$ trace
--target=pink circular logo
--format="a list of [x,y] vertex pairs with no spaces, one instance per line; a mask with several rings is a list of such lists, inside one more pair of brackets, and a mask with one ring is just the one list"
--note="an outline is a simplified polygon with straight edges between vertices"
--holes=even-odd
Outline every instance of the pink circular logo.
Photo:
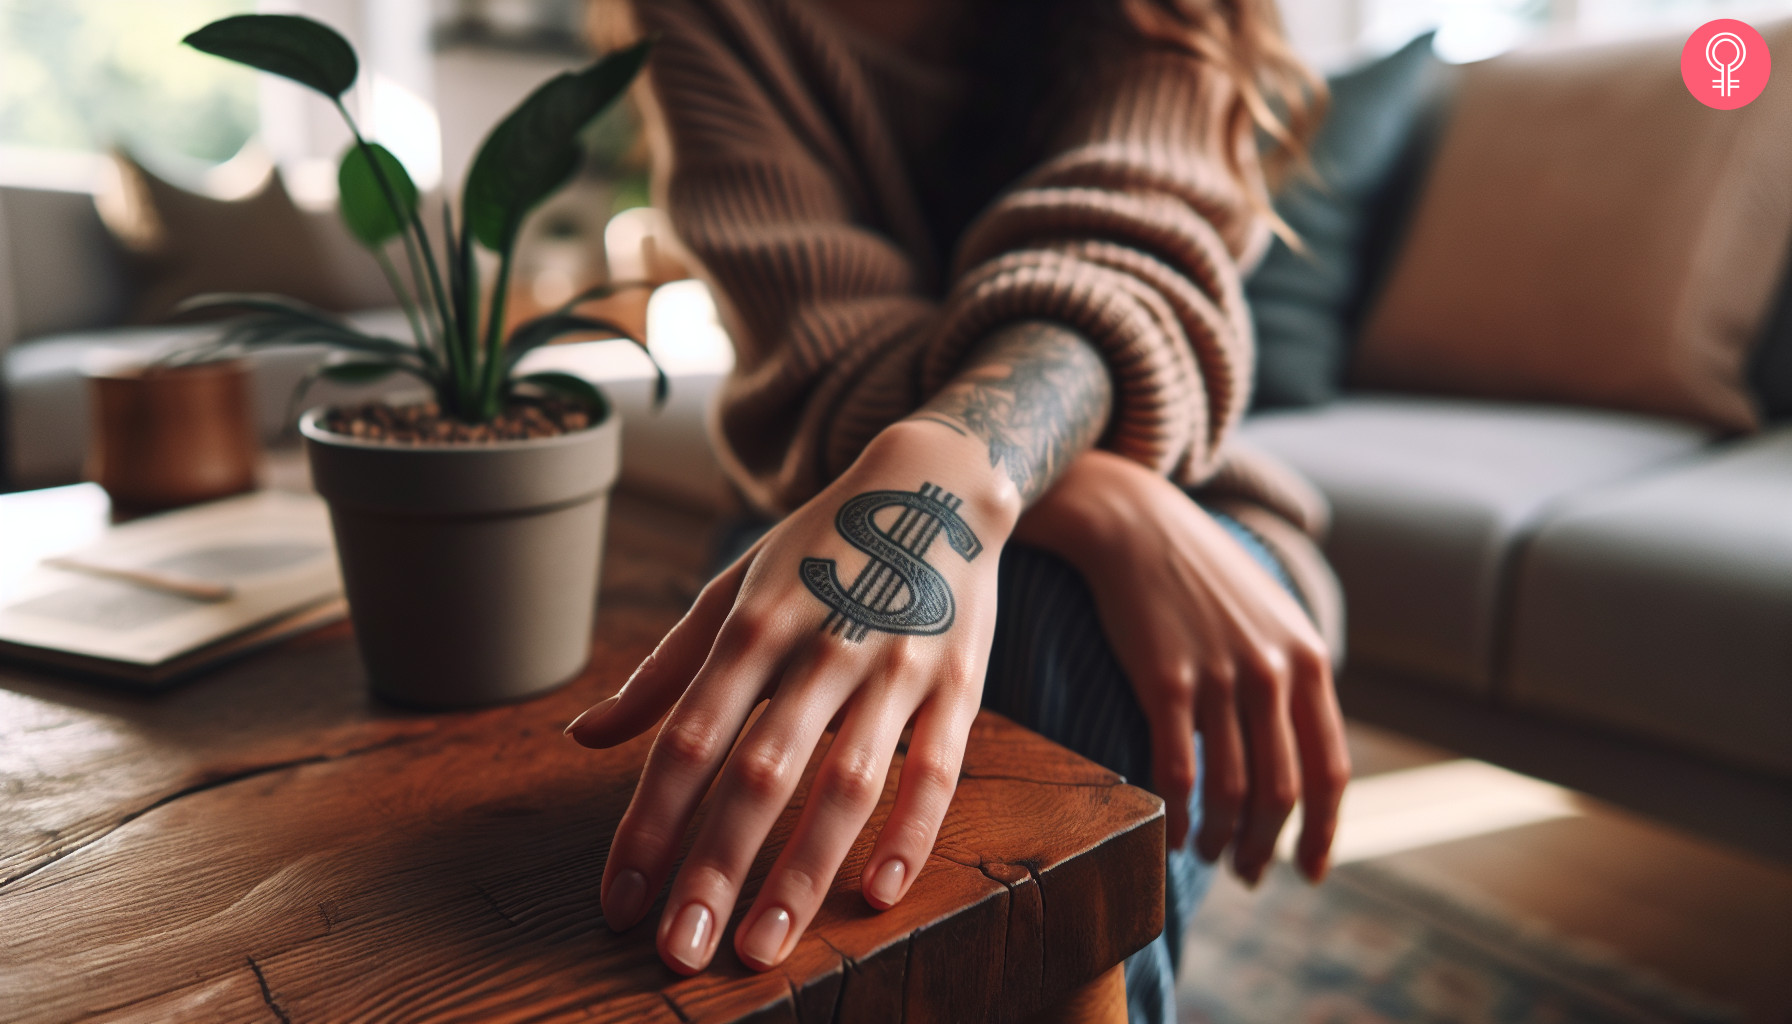
[[1771,55],[1761,35],[1745,22],[1732,19],[1716,19],[1706,23],[1693,32],[1683,48],[1681,59],[1682,78],[1691,94],[1703,104],[1714,109],[1727,110],[1743,107],[1761,94],[1771,74]]

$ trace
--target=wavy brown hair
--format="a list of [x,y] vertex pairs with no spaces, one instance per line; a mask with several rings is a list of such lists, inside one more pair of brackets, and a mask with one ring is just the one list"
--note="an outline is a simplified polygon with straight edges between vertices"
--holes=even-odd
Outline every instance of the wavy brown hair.
[[[1324,82],[1296,56],[1285,35],[1274,0],[1121,0],[1121,10],[1131,27],[1148,38],[1180,50],[1221,70],[1236,85],[1237,93],[1226,116],[1226,134],[1232,143],[1225,154],[1226,166],[1260,212],[1269,218],[1277,233],[1297,245],[1290,229],[1271,209],[1265,185],[1272,190],[1292,171],[1305,165],[1311,138],[1324,114],[1329,96]],[[1248,163],[1255,153],[1266,181],[1259,182]]]

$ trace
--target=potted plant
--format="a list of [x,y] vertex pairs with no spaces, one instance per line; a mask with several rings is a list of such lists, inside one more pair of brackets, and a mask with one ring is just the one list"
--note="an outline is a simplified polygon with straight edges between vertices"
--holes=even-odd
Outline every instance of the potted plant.
[[[581,293],[556,310],[505,331],[505,305],[517,237],[526,215],[571,178],[581,161],[580,132],[624,92],[646,59],[645,42],[549,80],[499,123],[482,145],[464,182],[458,219],[447,200],[441,206],[441,250],[424,224],[417,190],[399,159],[364,137],[341,99],[359,74],[355,51],[337,32],[305,17],[245,14],[213,22],[185,38],[196,49],[300,82],[332,101],[355,137],[339,169],[340,212],[350,231],[375,254],[405,310],[412,338],[375,338],[314,307],[273,295],[209,295],[190,300],[183,308],[246,311],[210,345],[214,353],[293,344],[321,345],[338,353],[311,377],[359,384],[402,373],[421,381],[429,395],[407,404],[311,410],[300,423],[316,488],[329,504],[350,611],[372,686],[384,698],[413,706],[462,707],[518,699],[558,685],[580,672],[588,660],[608,491],[618,470],[620,427],[603,395],[586,380],[560,372],[519,373],[523,355],[570,332],[629,332],[575,311],[579,303],[611,293],[615,284]],[[476,246],[496,255],[496,271],[489,295],[481,289]],[[403,275],[385,252],[392,241],[403,247]]]

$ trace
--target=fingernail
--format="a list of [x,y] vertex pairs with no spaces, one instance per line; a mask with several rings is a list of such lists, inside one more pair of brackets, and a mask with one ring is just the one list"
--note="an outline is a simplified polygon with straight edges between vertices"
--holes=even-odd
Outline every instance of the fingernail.
[[574,719],[564,730],[564,735],[571,735],[580,724],[589,721],[594,722],[615,705],[622,694],[619,693],[593,706]]
[[667,940],[668,953],[680,963],[694,971],[701,970],[705,963],[711,933],[713,929],[713,916],[707,906],[694,901],[682,908],[674,922]]
[[887,907],[895,904],[900,896],[906,867],[899,859],[891,858],[883,863],[874,873],[865,888],[865,892],[875,901]]
[[1321,856],[1309,874],[1310,881],[1316,885],[1322,882],[1328,876],[1331,865],[1331,857],[1329,852]]
[[632,926],[638,921],[645,907],[647,894],[645,877],[640,872],[630,869],[619,872],[611,884],[605,917],[611,928],[619,931]]
[[743,957],[761,966],[769,967],[775,965],[790,929],[791,919],[787,911],[779,907],[773,907],[764,912],[742,938],[739,949]]

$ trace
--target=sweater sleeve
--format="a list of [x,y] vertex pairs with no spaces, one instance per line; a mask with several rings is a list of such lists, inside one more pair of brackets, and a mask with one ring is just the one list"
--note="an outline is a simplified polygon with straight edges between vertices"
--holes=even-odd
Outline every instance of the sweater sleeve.
[[828,483],[885,426],[916,408],[951,379],[974,344],[1005,323],[1036,319],[1062,321],[1101,350],[1114,383],[1113,417],[1100,444],[1193,486],[1220,470],[1222,445],[1245,407],[1251,370],[1251,336],[1237,267],[1264,235],[1250,203],[1223,166],[1231,85],[1198,61],[1139,43],[1099,63],[1112,70],[1083,87],[1043,161],[996,200],[965,232],[942,288],[899,153],[852,51],[794,0],[642,0],[636,7],[644,28],[660,37],[649,72],[669,155],[663,187],[675,228],[712,285],[736,347],[737,369],[724,387],[714,427],[724,466],[755,502],[773,509],[794,507]]
[[666,136],[661,186],[675,229],[711,286],[736,349],[736,368],[722,391],[711,428],[724,466],[756,505],[779,511],[799,504],[841,472],[879,430],[922,404],[915,371],[923,345],[938,323],[938,302],[925,294],[930,269],[918,261],[913,212],[875,168],[897,166],[887,138],[878,134],[868,93],[842,55],[817,46],[795,54],[790,34],[802,26],[773,18],[775,5],[743,0],[642,0],[636,7],[643,29],[659,37],[650,66],[651,98]]
[[948,379],[970,345],[1004,320],[1043,318],[1067,322],[1096,344],[1105,355],[1114,386],[1113,417],[1101,445],[1193,486],[1218,471],[1224,441],[1244,411],[1252,369],[1252,334],[1237,267],[1262,241],[1264,228],[1222,161],[1228,143],[1224,123],[1232,88],[1223,76],[1187,57],[1140,44],[1104,63],[1114,71],[1079,95],[1077,109],[1053,155],[1002,196],[974,222],[959,246],[953,287],[939,328],[924,356],[923,388],[934,389]]

